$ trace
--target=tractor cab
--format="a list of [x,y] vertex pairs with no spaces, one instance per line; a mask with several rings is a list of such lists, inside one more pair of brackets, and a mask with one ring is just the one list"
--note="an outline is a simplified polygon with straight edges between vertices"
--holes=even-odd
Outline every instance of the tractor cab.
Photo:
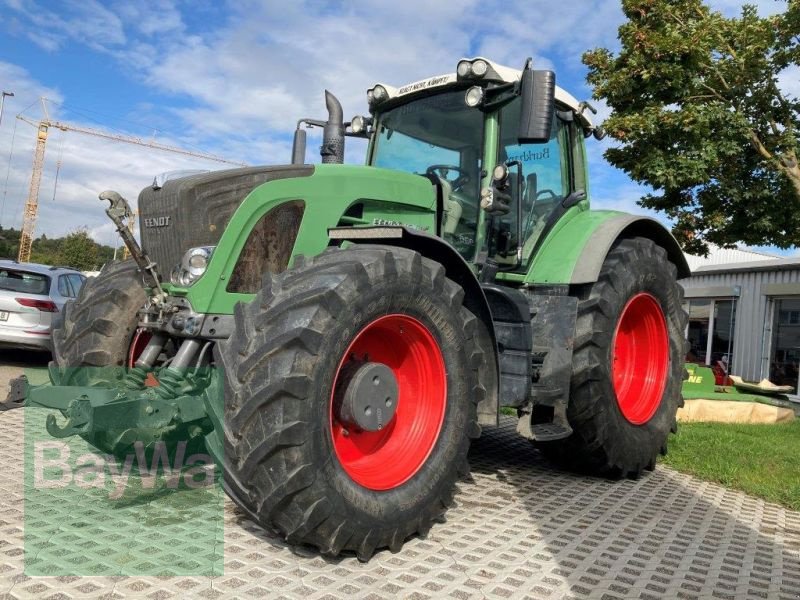
[[[442,235],[466,260],[478,262],[482,251],[503,270],[525,272],[540,240],[564,211],[564,201],[570,197],[569,207],[587,198],[583,137],[596,130],[584,112],[585,106],[554,85],[553,73],[531,70],[529,65],[521,72],[478,58],[459,62],[456,73],[434,77],[398,88],[376,83],[367,93],[372,118],[357,117],[351,122],[370,139],[367,157],[367,165],[419,174],[436,180],[442,191]],[[533,137],[521,129],[535,116],[540,126]],[[538,80],[538,84],[526,89],[522,80]],[[546,73],[551,77],[536,77]]]

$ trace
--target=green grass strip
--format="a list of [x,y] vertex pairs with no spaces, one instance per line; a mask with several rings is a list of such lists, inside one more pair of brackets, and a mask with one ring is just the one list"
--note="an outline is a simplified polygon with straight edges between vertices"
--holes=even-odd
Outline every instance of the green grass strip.
[[662,463],[685,473],[743,491],[749,494],[800,511],[800,418],[790,423],[773,425],[749,424],[681,423],[678,433],[670,439],[668,456],[662,458]]

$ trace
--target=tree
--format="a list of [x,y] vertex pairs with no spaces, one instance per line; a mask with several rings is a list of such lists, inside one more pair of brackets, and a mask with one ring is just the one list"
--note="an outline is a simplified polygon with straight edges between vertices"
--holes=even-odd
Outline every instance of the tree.
[[96,268],[98,263],[98,246],[91,238],[86,229],[78,229],[64,238],[59,253],[59,261],[61,265],[74,267],[80,270],[92,270]]
[[673,232],[687,251],[706,252],[706,241],[726,246],[738,241],[753,245],[773,244],[783,248],[800,244],[800,102],[778,87],[779,75],[800,76],[800,0],[790,0],[784,13],[761,19],[753,6],[744,6],[739,18],[728,18],[711,10],[699,0],[622,0],[626,21],[619,29],[620,51],[615,55],[604,47],[584,53],[583,61],[589,68],[588,80],[597,99],[604,99],[613,110],[603,127],[618,144],[605,151],[606,159],[638,182],[650,185],[656,191],[639,200],[642,206],[663,212],[675,222]]

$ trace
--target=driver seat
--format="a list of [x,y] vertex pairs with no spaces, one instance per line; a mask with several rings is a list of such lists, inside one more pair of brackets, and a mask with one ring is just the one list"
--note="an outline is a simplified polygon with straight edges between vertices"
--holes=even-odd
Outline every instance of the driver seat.
[[459,202],[452,197],[453,193],[452,184],[443,178],[439,178],[442,191],[443,203],[443,217],[442,234],[453,235],[455,233],[463,212],[463,208]]

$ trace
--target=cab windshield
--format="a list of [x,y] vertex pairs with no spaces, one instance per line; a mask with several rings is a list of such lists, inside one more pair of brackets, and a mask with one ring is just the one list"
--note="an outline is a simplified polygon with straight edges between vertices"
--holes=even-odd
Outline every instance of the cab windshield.
[[443,182],[444,194],[443,237],[449,242],[466,258],[473,258],[477,227],[483,130],[483,115],[480,110],[466,106],[463,89],[459,89],[425,97],[391,109],[380,115],[374,142],[371,165],[425,175],[435,175]]

